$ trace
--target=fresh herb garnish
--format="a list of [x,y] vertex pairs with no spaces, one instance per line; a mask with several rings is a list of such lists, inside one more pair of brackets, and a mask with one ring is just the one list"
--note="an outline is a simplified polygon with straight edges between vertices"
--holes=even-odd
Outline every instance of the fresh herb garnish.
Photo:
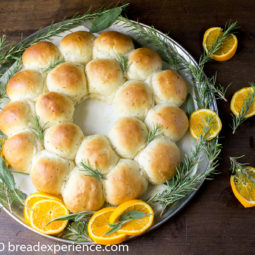
[[94,168],[96,169],[93,169],[87,165],[83,162],[80,163],[83,168],[81,171],[83,171],[87,173],[87,175],[95,177],[95,178],[104,180],[105,178],[103,174],[99,171],[97,167]]
[[159,125],[155,125],[152,130],[149,130],[147,137],[147,143],[149,143],[153,140],[158,136],[160,135],[161,126]]

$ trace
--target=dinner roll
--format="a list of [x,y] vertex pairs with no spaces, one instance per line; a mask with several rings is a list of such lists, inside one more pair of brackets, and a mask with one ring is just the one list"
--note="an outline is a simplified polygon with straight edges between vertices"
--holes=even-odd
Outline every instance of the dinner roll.
[[83,211],[88,211],[86,210],[92,211],[100,209],[103,206],[104,202],[103,188],[102,184],[99,179],[91,176],[87,176],[81,171],[77,167],[71,173],[67,182],[62,191],[62,195],[64,203],[71,212],[76,213]]
[[9,102],[3,109],[0,113],[0,128],[3,133],[8,136],[12,135],[14,133],[33,126],[33,115],[32,117],[33,111],[32,106],[29,102],[21,101],[12,101],[14,102]]
[[148,185],[146,179],[142,175],[139,170],[139,165],[134,160],[124,159],[120,159],[120,160],[114,169],[110,171],[110,172],[107,176],[107,178],[104,183],[106,201],[113,205],[118,205],[126,201],[134,199],[140,197],[146,190]]
[[31,173],[31,178],[32,182],[37,190],[41,192],[46,192],[55,195],[60,195],[62,186],[70,171],[73,167],[73,163],[70,161],[62,158],[54,154],[44,150],[39,153],[33,162]]
[[90,97],[95,98],[103,100],[107,102],[111,102],[116,91],[124,82],[124,76],[120,64],[116,60],[106,59],[96,59],[88,63],[86,67],[86,71],[88,79],[88,85],[89,89]]
[[39,95],[43,93],[44,88],[43,79],[41,73],[37,71],[31,70],[25,70],[17,73],[10,79],[7,85],[6,90],[8,97],[12,100],[36,100]]
[[155,97],[155,101],[158,103],[169,103],[173,104],[177,106],[181,106],[184,102],[186,98],[187,94],[187,85],[185,81],[180,74],[173,70],[166,70],[159,72],[152,75],[151,84]]
[[109,133],[109,137],[114,147],[119,155],[125,158],[133,158],[140,150],[144,148],[146,141],[148,132],[144,123],[138,119],[133,117],[123,117],[125,118],[121,118],[115,122],[111,129]]
[[128,61],[127,78],[130,79],[144,80],[146,79],[154,72],[161,70],[162,66],[162,61],[159,55],[154,51],[148,48],[139,48],[135,50],[129,55]]
[[126,56],[129,53],[134,49],[134,45],[131,39],[127,36],[121,33],[114,31],[107,31],[100,34],[95,41],[95,43],[93,51],[93,57],[96,58],[115,58],[119,56],[117,55],[122,55]]
[[46,41],[43,41],[36,43],[29,47],[25,50],[22,56],[22,61],[25,68],[28,69],[38,70],[40,71],[47,68],[60,60],[62,60],[62,58],[61,54],[59,50],[53,43]]
[[150,88],[144,83],[140,81],[127,81],[124,85],[120,87],[115,96],[114,101],[114,107],[116,110],[119,116],[130,116],[139,118],[144,119],[146,115],[149,110],[153,105],[153,101],[152,92]]
[[110,169],[116,165],[119,159],[119,158],[112,148],[111,144],[110,143],[106,137],[102,135],[90,135],[92,136],[87,136],[83,141],[77,153],[75,160],[77,165],[80,167],[82,162],[86,164],[95,169],[97,169],[104,174],[109,172]]
[[53,126],[49,128],[45,131],[44,140],[44,145],[46,149],[47,150],[60,156],[69,159],[73,160],[81,143],[84,136],[80,128],[76,125],[72,123],[61,123]]
[[181,109],[175,106],[165,104],[161,104],[154,107],[154,108],[150,110],[145,120],[145,123],[150,127],[148,128],[153,129],[157,126],[161,127],[160,128],[160,131],[166,136],[170,137],[173,141],[177,141],[181,139],[184,135],[188,129],[189,123],[188,119],[184,111]]
[[59,46],[60,50],[64,57],[66,61],[75,62],[81,63],[84,64],[88,63],[92,58],[92,54],[93,46],[95,38],[94,35],[86,31],[78,31],[69,34],[64,37],[61,41]]
[[171,179],[176,173],[176,168],[180,162],[180,151],[176,144],[168,138],[164,137],[158,137],[149,143],[146,148],[139,153],[135,158],[145,172],[150,182],[154,184],[159,184],[163,183],[167,180]]
[[47,86],[49,91],[51,91],[58,92],[70,97],[75,102],[79,102],[87,96],[87,87],[85,74],[83,70],[82,66],[79,66],[72,63],[67,62],[57,66],[52,70],[49,73],[46,80]]
[[39,117],[40,122],[42,126],[46,126],[48,127],[53,125],[59,123],[67,121],[72,121],[72,119],[74,111],[74,105],[72,101],[67,97],[59,93],[55,92],[49,92],[40,96],[36,103],[36,113]]
[[5,142],[3,146],[3,154],[5,159],[10,165],[12,167],[16,170],[21,172],[28,173],[31,171],[33,157],[36,156],[37,153],[42,150],[42,144],[40,140],[36,134],[30,131],[25,131],[17,133],[16,134],[8,138]]

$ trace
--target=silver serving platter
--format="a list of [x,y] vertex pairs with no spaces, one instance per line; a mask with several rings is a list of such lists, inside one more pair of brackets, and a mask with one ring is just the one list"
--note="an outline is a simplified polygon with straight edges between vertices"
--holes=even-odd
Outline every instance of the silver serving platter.
[[[172,206],[167,209],[161,217],[157,216],[155,220],[155,224],[145,233],[147,233],[157,228],[171,218],[181,210],[192,198],[201,186],[203,182],[201,182],[198,186],[196,191],[191,192],[189,195],[173,204]],[[11,212],[8,208],[3,206],[4,211],[7,213],[15,220],[26,228],[41,235],[53,240],[72,244],[75,243],[74,241],[53,236],[42,234],[38,232],[23,222],[23,212],[13,207]],[[156,30],[158,35],[171,47],[174,47],[177,51],[180,57],[184,59],[188,62],[195,66],[198,66],[197,63],[189,53],[179,44],[170,37],[157,30]],[[121,21],[116,22],[107,29],[105,30],[113,30],[121,32],[129,36],[143,46],[148,47],[154,49],[153,45],[148,44],[134,31],[129,31],[129,29],[123,25]],[[53,43],[58,43],[62,37],[71,31],[84,30],[88,30],[92,22],[88,21],[83,23],[78,27],[62,33],[52,39]],[[181,141],[178,145],[180,146],[181,150],[188,154],[192,146],[192,139],[188,133],[184,141],[186,142]],[[189,92],[194,95],[194,92],[199,84],[193,84],[191,77],[187,72],[179,72],[184,76],[187,81],[189,85]],[[198,167],[196,171],[202,172],[206,172],[208,169],[208,163],[205,159]],[[211,95],[212,101],[208,107],[218,113],[216,101],[213,95]],[[39,33],[37,31],[25,39],[26,40],[32,39],[34,37]],[[14,174],[16,183],[19,178],[20,174]],[[68,22],[68,20],[54,24],[53,26],[57,26],[64,22]],[[138,23],[145,28],[151,28],[144,24]],[[94,242],[80,242],[86,244],[91,244]],[[43,30],[47,30],[50,26],[43,28]],[[195,108],[197,109],[195,99],[194,101]],[[29,175],[21,178],[30,178]],[[138,22],[132,21],[135,25]],[[167,67],[171,68],[170,66],[164,65]],[[26,191],[19,187],[22,191]]]

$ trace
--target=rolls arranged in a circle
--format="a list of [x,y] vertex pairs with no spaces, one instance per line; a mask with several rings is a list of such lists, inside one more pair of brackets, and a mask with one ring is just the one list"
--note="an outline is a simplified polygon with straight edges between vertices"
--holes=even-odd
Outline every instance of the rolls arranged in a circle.
[[[135,49],[132,39],[125,35],[115,31],[105,31],[97,37],[86,31],[77,31],[64,36],[60,42],[59,47],[48,41],[39,42],[26,49],[22,56],[23,68],[9,80],[6,90],[11,101],[3,109],[0,113],[0,129],[8,137],[3,146],[3,156],[11,167],[20,172],[30,173],[33,184],[38,191],[60,196],[69,210],[74,213],[89,210],[98,210],[107,202],[113,205],[117,205],[128,200],[138,198],[146,192],[148,184],[161,184],[174,177],[178,165],[181,159],[180,151],[175,142],[181,139],[185,134],[188,128],[188,119],[185,113],[180,107],[185,101],[188,89],[187,84],[180,74],[172,70],[162,70],[162,60],[156,51],[148,48],[141,48]],[[79,126],[72,122],[76,104],[80,103],[88,98],[94,98],[113,104],[114,110],[117,114],[117,119],[109,131],[108,135],[96,134],[85,136]],[[43,129],[39,133],[38,128]]]

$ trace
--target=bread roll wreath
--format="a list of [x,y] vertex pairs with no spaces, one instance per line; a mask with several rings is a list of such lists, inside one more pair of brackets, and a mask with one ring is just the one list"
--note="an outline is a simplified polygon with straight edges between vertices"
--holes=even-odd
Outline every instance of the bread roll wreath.
[[[23,69],[17,73],[10,79],[6,89],[10,101],[3,109],[0,114],[0,129],[8,137],[3,147],[3,155],[10,166],[17,171],[29,173],[34,186],[39,191],[62,196],[65,205],[71,212],[75,213],[87,210],[98,210],[107,202],[112,205],[118,205],[126,201],[140,197],[146,192],[149,183],[154,184],[161,184],[175,176],[177,166],[180,161],[180,150],[175,143],[183,137],[189,126],[188,119],[185,113],[180,107],[185,101],[187,94],[187,86],[185,80],[176,72],[172,70],[162,70],[162,59],[154,50],[147,48],[135,48],[132,39],[125,35],[115,31],[107,31],[102,33],[96,38],[93,34],[86,31],[71,32],[63,38],[58,46],[49,41],[42,41],[34,44],[25,50],[22,56]],[[99,134],[84,136],[81,128],[72,122],[76,105],[82,102],[88,98],[94,98],[112,104],[118,117],[107,136]],[[40,137],[33,129],[34,115],[38,118],[40,126],[45,128],[44,136]],[[148,134],[156,128],[160,128],[160,134],[154,139],[148,139]],[[127,58],[127,68],[125,71],[119,60],[120,56]],[[97,172],[98,176],[88,174],[87,168]]]

